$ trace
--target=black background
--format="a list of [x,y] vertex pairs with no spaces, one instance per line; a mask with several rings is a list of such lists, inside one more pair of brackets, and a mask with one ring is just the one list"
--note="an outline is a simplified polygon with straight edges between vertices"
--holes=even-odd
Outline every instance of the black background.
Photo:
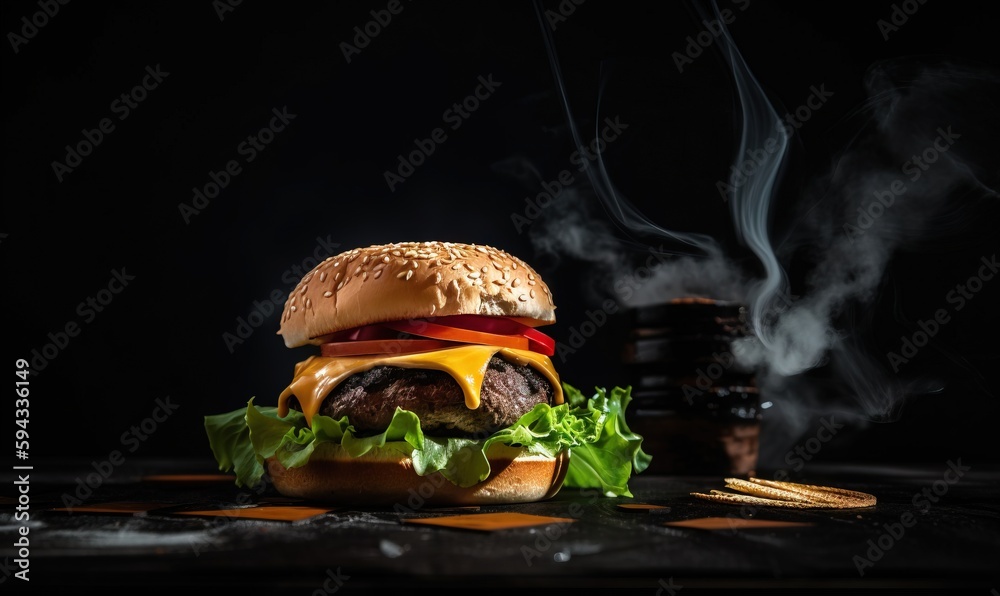
[[[220,16],[208,1],[198,6],[172,3],[68,4],[15,52],[7,43],[2,52],[4,100],[2,258],[5,284],[7,367],[41,349],[71,321],[81,331],[36,373],[31,384],[31,454],[100,457],[122,447],[121,434],[151,414],[159,397],[179,407],[141,446],[140,455],[208,457],[201,417],[241,407],[252,396],[271,404],[308,349],[288,350],[277,335],[278,311],[241,343],[228,346],[222,337],[274,292],[288,292],[322,240],[341,249],[411,239],[494,244],[535,264],[554,290],[560,320],[547,331],[561,342],[597,304],[587,291],[592,264],[537,252],[529,226],[519,232],[511,218],[569,163],[574,150],[535,6],[531,2],[409,3],[348,63],[342,48],[385,2],[339,2],[334,5],[240,5]],[[714,42],[680,74],[673,59],[705,25],[690,4],[625,4],[587,0],[550,29],[576,123],[583,131],[616,114],[628,127],[603,156],[612,179],[650,219],[670,229],[711,234],[740,262],[753,263],[737,238],[715,183],[728,175],[741,124],[730,72]],[[780,113],[801,104],[814,84],[836,93],[797,133],[773,215],[779,232],[803,187],[829,170],[839,151],[860,131],[856,116],[867,101],[864,79],[869,66],[887,58],[936,61],[946,56],[996,77],[995,20],[956,5],[929,1],[885,40],[876,23],[893,13],[890,1],[846,8],[826,3],[751,2],[730,26],[738,47]],[[914,394],[892,423],[862,424],[846,395],[803,416],[838,413],[849,425],[821,458],[885,461],[995,458],[997,290],[995,281],[975,297],[910,368],[938,378],[942,391]],[[962,232],[894,256],[888,271],[895,289],[868,304],[884,354],[944,303],[949,290],[975,272],[980,257],[996,253],[996,196],[962,212]],[[575,354],[556,363],[565,381],[583,388],[627,383],[618,358],[628,321],[621,311]],[[437,127],[446,127],[447,141],[391,192],[383,175]],[[60,183],[52,167],[103,118],[112,118],[116,128]],[[235,158],[244,168],[201,212],[185,222],[178,208]],[[441,114],[473,92],[481,75],[501,84],[457,130],[448,129]],[[236,149],[284,108],[296,117],[251,164]],[[156,66],[169,74],[124,121],[109,106]],[[114,269],[135,277],[91,322],[77,306],[106,287]],[[39,8],[35,2],[4,2],[2,31],[16,33]],[[614,229],[606,213],[589,197],[585,177],[574,170],[587,214]],[[512,158],[537,169],[538,177],[526,186],[508,174]],[[632,249],[651,240],[616,230]]]

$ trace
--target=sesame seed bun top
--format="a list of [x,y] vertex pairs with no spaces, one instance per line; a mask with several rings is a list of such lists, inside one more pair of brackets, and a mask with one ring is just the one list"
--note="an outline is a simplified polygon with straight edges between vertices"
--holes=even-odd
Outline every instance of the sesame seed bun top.
[[339,331],[374,323],[417,318],[465,314],[516,317],[533,327],[555,323],[555,304],[550,290],[538,273],[523,261],[501,250],[484,245],[429,241],[395,243],[356,248],[328,258],[304,276],[286,300],[278,333],[288,348],[323,343],[323,336]]

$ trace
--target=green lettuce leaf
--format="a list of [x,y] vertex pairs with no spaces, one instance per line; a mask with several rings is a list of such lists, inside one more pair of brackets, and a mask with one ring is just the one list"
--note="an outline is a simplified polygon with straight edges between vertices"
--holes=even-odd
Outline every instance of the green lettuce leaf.
[[513,425],[483,439],[427,437],[423,434],[418,417],[413,412],[397,409],[385,432],[371,436],[357,436],[346,416],[338,420],[322,415],[313,416],[311,428],[300,411],[291,411],[283,418],[278,417],[276,407],[257,407],[251,398],[245,410],[204,417],[206,431],[220,471],[235,471],[237,486],[256,486],[263,479],[265,459],[274,457],[288,468],[304,465],[318,448],[341,449],[351,457],[359,457],[373,450],[389,449],[411,457],[416,473],[422,476],[437,472],[458,486],[467,487],[487,479],[491,471],[487,453],[493,444],[520,446],[533,453],[554,456],[565,450],[570,450],[569,468],[563,486],[578,488],[596,488],[608,496],[632,496],[627,485],[632,474],[645,470],[651,458],[641,450],[642,438],[627,427],[624,414],[631,397],[629,388],[616,387],[610,393],[600,388],[589,399],[573,386],[563,383],[566,403],[555,406],[540,404],[524,415]]
[[578,417],[582,418],[584,410],[591,412],[590,418],[597,423],[597,436],[583,444],[573,448],[568,471],[563,486],[587,488],[600,488],[606,496],[632,496],[627,486],[631,474],[645,471],[652,458],[641,449],[642,437],[630,430],[626,422],[625,411],[631,399],[630,388],[615,387],[610,395],[603,389],[597,389],[597,394],[588,400],[578,390],[564,384],[564,390]]

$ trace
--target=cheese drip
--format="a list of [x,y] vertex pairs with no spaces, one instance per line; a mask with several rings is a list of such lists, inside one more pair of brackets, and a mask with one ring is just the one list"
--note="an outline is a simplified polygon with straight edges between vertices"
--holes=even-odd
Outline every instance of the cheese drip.
[[480,392],[484,376],[491,358],[496,354],[517,365],[530,365],[547,378],[553,388],[553,403],[560,404],[564,401],[560,380],[548,356],[531,351],[485,345],[466,345],[458,347],[399,355],[383,355],[336,357],[313,356],[295,365],[293,382],[279,395],[278,416],[285,417],[288,413],[288,398],[293,395],[297,397],[307,422],[311,425],[312,417],[317,414],[326,396],[344,380],[353,375],[380,366],[439,370],[450,374],[460,386],[464,394],[466,406],[470,409],[477,409],[480,404]]

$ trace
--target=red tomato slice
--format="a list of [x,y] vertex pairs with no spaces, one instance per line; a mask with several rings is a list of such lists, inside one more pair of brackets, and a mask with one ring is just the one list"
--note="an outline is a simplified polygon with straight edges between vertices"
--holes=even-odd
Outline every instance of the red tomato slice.
[[528,326],[506,317],[494,317],[478,315],[451,315],[432,319],[433,323],[454,327],[489,333],[509,335],[519,334]]
[[453,342],[430,339],[384,339],[380,340],[361,340],[325,343],[320,346],[322,357],[334,357],[368,355],[391,355],[435,350],[455,347],[459,345]]
[[530,349],[548,356],[554,355],[556,344],[553,338],[533,328],[529,328],[523,333],[528,340]]
[[525,350],[529,350],[529,342],[527,338],[513,335],[506,335],[476,331],[443,325],[422,320],[408,320],[388,323],[384,323],[383,326],[410,334],[442,340],[453,341],[476,344],[491,345]]
[[534,328],[509,318],[503,317],[493,317],[477,315],[454,315],[436,318],[433,323],[482,332],[509,335],[520,335],[529,340],[529,349],[550,356],[555,354],[555,341],[549,336]]
[[[419,319],[367,325],[326,336],[324,346],[337,346],[326,349],[335,355],[387,353],[387,349],[379,349],[379,343],[394,351],[419,351],[421,348],[406,348],[421,345],[406,343],[416,341],[407,336],[425,337],[444,342],[456,342],[489,345],[534,351],[549,356],[555,354],[555,341],[547,335],[528,325],[508,317],[473,315],[450,315],[429,320]],[[352,347],[348,344],[360,344]]]

